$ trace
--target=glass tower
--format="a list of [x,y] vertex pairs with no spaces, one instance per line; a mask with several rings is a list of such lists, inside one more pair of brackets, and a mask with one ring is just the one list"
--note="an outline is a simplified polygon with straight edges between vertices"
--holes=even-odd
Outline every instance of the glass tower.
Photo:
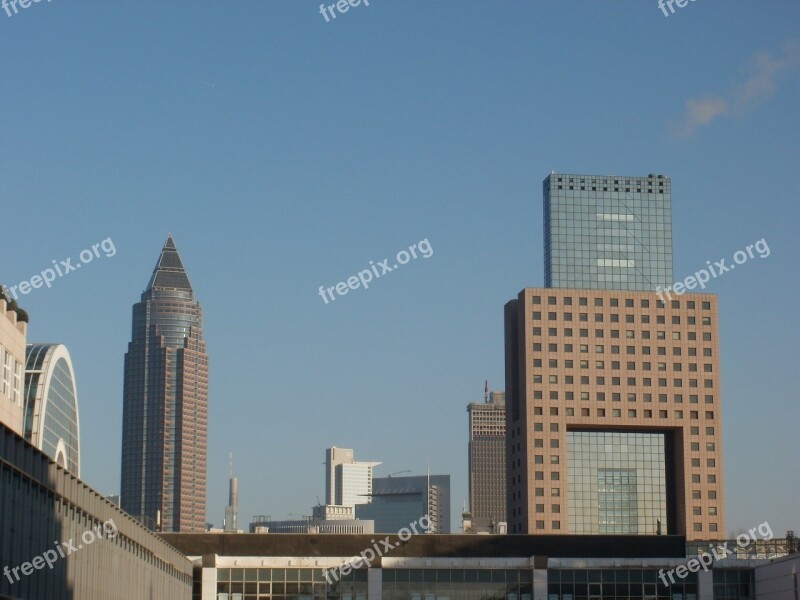
[[169,235],[147,288],[133,308],[132,338],[125,357],[121,490],[121,507],[150,527],[161,531],[190,532],[204,531],[206,522],[208,363],[204,338],[202,308],[196,299],[173,239]]
[[671,183],[669,178],[662,175],[649,175],[645,177],[601,176],[552,173],[543,181],[544,206],[545,286],[556,288],[631,290],[645,291],[672,285],[672,244]]

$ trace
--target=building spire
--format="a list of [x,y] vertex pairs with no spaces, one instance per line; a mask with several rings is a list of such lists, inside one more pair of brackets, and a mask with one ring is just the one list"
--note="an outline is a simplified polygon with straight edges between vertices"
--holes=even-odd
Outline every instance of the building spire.
[[169,234],[161,252],[160,256],[147,287],[146,291],[157,289],[166,289],[183,290],[191,292],[192,288],[187,275],[173,238],[171,234]]

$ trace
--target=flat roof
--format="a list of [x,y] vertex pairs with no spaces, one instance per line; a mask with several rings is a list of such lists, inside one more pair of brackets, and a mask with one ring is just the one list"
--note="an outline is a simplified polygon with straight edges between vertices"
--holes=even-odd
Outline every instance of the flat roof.
[[389,557],[508,558],[528,558],[534,556],[572,558],[686,558],[686,542],[683,536],[657,535],[493,535],[429,534],[413,535],[403,543],[396,535],[368,534],[308,534],[190,533],[160,533],[163,539],[187,556],[199,556],[215,554],[220,556],[347,557],[357,555],[363,550],[387,538],[396,547],[385,554]]

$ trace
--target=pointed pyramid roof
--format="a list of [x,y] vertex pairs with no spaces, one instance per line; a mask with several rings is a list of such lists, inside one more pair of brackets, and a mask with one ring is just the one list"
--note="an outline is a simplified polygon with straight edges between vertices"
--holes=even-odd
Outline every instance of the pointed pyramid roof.
[[174,241],[170,233],[162,250],[158,261],[154,270],[146,291],[154,289],[175,289],[193,291]]

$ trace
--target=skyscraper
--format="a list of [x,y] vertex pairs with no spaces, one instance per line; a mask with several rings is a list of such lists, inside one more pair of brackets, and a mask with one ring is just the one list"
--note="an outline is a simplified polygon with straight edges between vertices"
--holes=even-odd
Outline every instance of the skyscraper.
[[481,531],[496,531],[492,524],[506,523],[506,439],[505,392],[489,392],[487,382],[484,403],[470,403],[467,408],[469,416],[469,507],[474,528]]
[[551,173],[543,182],[544,201],[545,287],[585,289],[651,290],[658,286],[666,287],[672,284],[672,247],[671,180],[663,175],[650,175],[643,177]]
[[371,501],[373,474],[374,467],[379,466],[381,462],[355,462],[353,449],[331,447],[326,450],[326,505],[354,507],[360,503],[367,503]]
[[125,357],[121,489],[121,507],[148,525],[164,531],[183,532],[204,532],[206,521],[207,437],[208,403],[208,357],[204,340],[202,308],[196,299],[173,238],[168,236],[148,285],[139,302],[133,306],[132,338]]
[[546,288],[525,288],[505,308],[509,533],[642,534],[679,534],[693,540],[715,538],[725,531],[722,455],[717,299],[712,294],[687,294],[664,301],[654,293],[656,286],[666,287],[672,280],[670,181],[665,176],[629,177],[552,174],[544,182]]
[[239,509],[238,498],[238,478],[233,475],[232,465],[229,480],[229,502],[225,509],[224,528],[225,532],[236,532],[239,530],[238,525],[238,513]]
[[27,344],[25,377],[24,438],[74,475],[80,478],[80,438],[78,400],[76,382],[70,355],[66,347],[61,344]]
[[679,534],[691,539],[713,539],[725,533],[720,373],[716,296],[709,294],[687,294],[663,303],[654,293],[542,288],[527,288],[505,306],[509,533],[644,534]]

